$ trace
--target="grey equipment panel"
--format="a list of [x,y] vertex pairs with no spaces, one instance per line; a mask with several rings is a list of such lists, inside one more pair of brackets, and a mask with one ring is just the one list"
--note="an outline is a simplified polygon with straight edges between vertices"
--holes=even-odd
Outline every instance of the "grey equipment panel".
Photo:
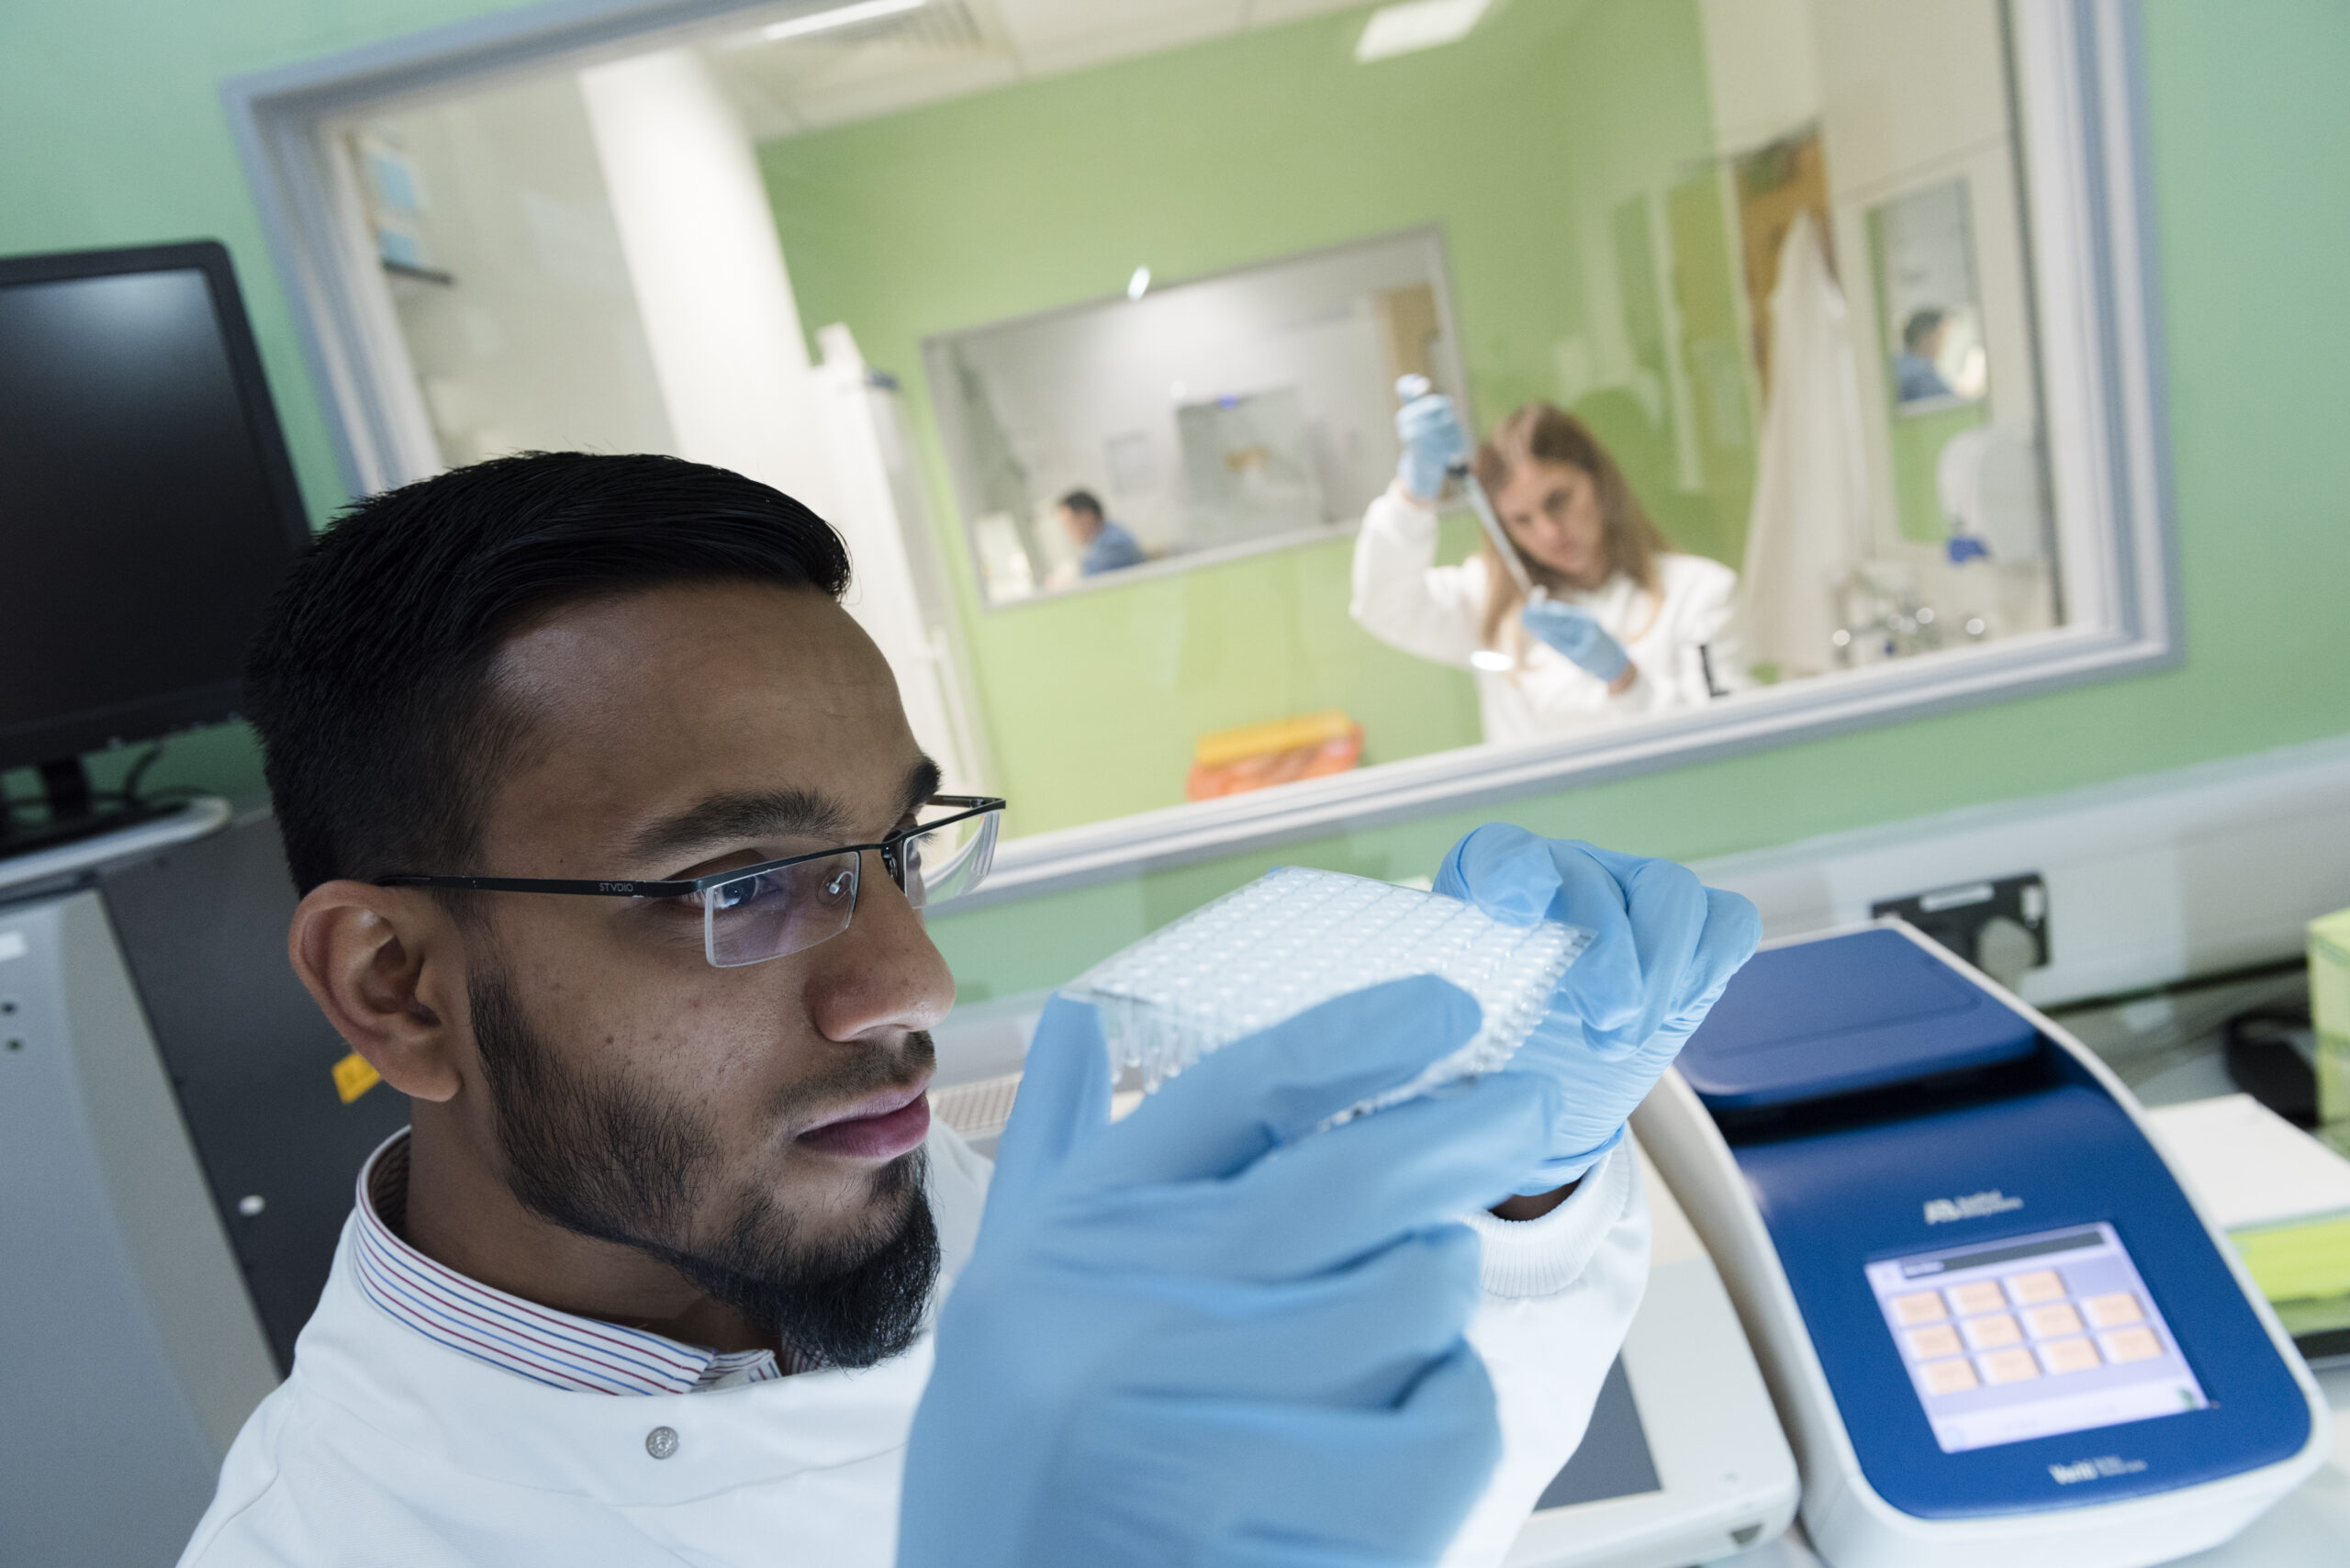
[[1582,1442],[1534,1506],[1537,1511],[1658,1491],[1662,1486],[1621,1356],[1610,1365]]
[[273,818],[255,812],[241,816],[223,831],[103,878],[100,888],[218,1209],[281,1372],[291,1368],[295,1338],[317,1305],[364,1158],[408,1120],[407,1099],[381,1084],[345,1105],[337,1092],[331,1070],[347,1049],[289,969],[284,943],[296,902]]

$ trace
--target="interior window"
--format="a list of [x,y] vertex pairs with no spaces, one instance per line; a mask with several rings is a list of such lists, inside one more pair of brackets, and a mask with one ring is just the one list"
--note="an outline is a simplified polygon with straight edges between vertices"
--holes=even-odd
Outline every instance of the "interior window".
[[[878,16],[743,17],[630,60],[554,63],[351,114],[334,140],[431,467],[538,447],[669,451],[741,466],[810,499],[848,535],[861,584],[850,604],[892,659],[917,732],[957,788],[1008,795],[1007,834],[1034,834],[1467,749],[1543,746],[1730,711],[1807,682],[1966,655],[2064,626],[2006,39],[1996,0],[1607,0],[1489,7],[1455,40],[1370,59],[1363,7],[1299,3],[1269,18],[1167,25],[1167,6],[1106,6],[1084,29],[1021,0],[933,0]],[[1408,506],[1398,413],[1429,394],[1449,398],[1464,469]],[[1541,522],[1482,524],[1477,494],[1554,481],[1579,473],[1589,498]],[[750,233],[770,298],[692,269]]]

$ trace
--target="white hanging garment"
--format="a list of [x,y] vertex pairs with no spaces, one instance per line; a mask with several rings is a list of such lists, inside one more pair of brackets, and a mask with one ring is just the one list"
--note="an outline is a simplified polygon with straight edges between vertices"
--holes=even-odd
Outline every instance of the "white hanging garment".
[[1777,281],[1772,295],[1772,362],[1743,577],[1750,655],[1757,664],[1777,664],[1782,678],[1821,673],[1833,664],[1832,634],[1841,623],[1839,590],[1869,555],[1872,533],[1856,367],[1845,298],[1828,269],[1817,230],[1808,214],[1798,216],[1782,244]]

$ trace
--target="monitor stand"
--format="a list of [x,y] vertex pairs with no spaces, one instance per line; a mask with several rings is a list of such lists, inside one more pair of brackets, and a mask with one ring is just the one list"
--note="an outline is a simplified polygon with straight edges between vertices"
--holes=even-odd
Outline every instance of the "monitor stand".
[[11,812],[0,812],[0,890],[75,872],[116,858],[203,836],[227,820],[227,803],[211,797],[151,802],[100,802],[78,756],[39,763],[48,815],[45,821],[20,824]]
[[0,857],[11,857],[110,833],[175,813],[185,805],[180,801],[99,805],[87,773],[79,756],[46,761],[38,766],[48,810],[47,821],[21,826],[12,815],[0,816]]

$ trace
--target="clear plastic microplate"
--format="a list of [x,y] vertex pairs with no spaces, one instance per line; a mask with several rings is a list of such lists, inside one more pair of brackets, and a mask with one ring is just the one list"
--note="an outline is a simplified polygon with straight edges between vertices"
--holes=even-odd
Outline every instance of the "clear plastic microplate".
[[1183,917],[1103,961],[1064,989],[1098,1007],[1115,1070],[1137,1069],[1146,1089],[1154,1089],[1203,1057],[1337,996],[1413,975],[1437,975],[1468,991],[1483,1011],[1477,1036],[1406,1083],[1353,1109],[1348,1115],[1385,1107],[1504,1066],[1541,1020],[1561,978],[1591,940],[1580,927],[1547,921],[1521,927],[1492,918],[1463,901],[1377,880],[1299,868],[1283,868]]

